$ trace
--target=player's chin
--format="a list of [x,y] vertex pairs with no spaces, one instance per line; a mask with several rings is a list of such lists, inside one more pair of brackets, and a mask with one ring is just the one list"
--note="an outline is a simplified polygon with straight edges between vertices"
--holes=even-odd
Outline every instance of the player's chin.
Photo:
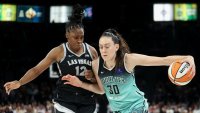
[[75,45],[74,48],[75,50],[79,50],[83,47],[79,45]]
[[110,59],[106,56],[102,56],[102,58],[104,61],[108,61]]
[[82,48],[82,44],[77,44],[76,47],[78,48]]

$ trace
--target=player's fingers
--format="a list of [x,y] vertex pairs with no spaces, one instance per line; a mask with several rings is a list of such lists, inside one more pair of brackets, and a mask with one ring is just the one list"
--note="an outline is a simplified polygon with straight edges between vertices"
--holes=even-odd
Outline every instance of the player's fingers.
[[189,67],[187,74],[189,71],[189,74],[192,74],[193,72],[192,66],[190,69]]
[[9,89],[7,92],[8,96],[9,95],[11,90]]
[[11,87],[9,83],[8,85],[5,86],[5,90],[8,91],[9,91],[10,87]]
[[83,72],[87,73],[91,72],[91,70],[86,70]]
[[88,75],[92,73],[92,71],[90,70],[86,70],[84,71],[85,75]]
[[64,82],[64,84],[72,84],[69,82]]
[[89,77],[89,74],[87,73],[85,73],[85,77]]
[[189,75],[193,78],[195,74],[195,70],[194,67],[191,67],[189,70]]
[[71,75],[66,75],[61,78],[63,80],[69,80],[71,77]]
[[86,70],[85,77],[88,81],[89,80],[93,77],[93,74],[91,70]]
[[10,88],[6,87],[6,92],[9,96],[11,89]]
[[196,73],[196,71],[193,67],[192,71],[193,73],[191,74],[195,75]]
[[91,80],[92,78],[92,77],[88,75],[84,77],[88,80]]
[[193,75],[195,75],[196,71],[195,73],[196,69],[195,71],[195,66],[193,66],[195,65],[191,66],[190,70],[190,74]]
[[4,87],[8,86],[9,84],[10,86],[10,82],[8,82],[4,84]]
[[194,74],[196,74],[196,69],[195,64],[193,68]]
[[8,88],[9,87],[5,87],[5,90],[7,94]]

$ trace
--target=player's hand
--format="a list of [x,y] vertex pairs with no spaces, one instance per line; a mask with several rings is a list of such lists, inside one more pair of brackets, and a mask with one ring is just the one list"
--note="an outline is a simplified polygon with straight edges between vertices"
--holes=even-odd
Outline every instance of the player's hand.
[[94,74],[92,70],[85,70],[84,74],[86,79],[92,82],[96,81],[95,76],[94,78]]
[[61,78],[61,80],[65,80],[64,84],[69,84],[76,87],[81,87],[82,83],[81,79],[80,81],[78,77],[70,75],[71,74],[68,74],[64,76]]
[[190,68],[193,70],[191,72],[193,76],[196,74],[196,68],[195,64],[194,59],[192,56],[188,56],[187,58],[182,61],[184,62],[188,62],[190,64]]
[[4,84],[4,88],[5,88],[7,94],[9,95],[12,90],[17,89],[21,86],[21,83],[19,81],[15,80],[15,81],[8,82]]

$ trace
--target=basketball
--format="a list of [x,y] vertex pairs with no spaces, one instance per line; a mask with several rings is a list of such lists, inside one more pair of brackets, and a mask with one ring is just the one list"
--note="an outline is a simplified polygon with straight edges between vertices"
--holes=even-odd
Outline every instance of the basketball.
[[169,66],[168,71],[168,76],[171,82],[176,85],[181,86],[186,85],[191,81],[194,76],[191,72],[192,68],[190,70],[190,64],[187,62],[183,62],[183,63],[176,61],[178,62],[174,62]]

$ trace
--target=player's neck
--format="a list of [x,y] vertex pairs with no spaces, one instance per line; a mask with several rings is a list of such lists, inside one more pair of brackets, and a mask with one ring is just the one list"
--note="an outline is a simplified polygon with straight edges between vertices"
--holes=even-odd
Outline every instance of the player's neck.
[[78,55],[82,54],[84,52],[84,48],[82,44],[82,47],[78,48],[74,48],[69,45],[71,44],[68,44],[69,49],[74,53]]
[[114,67],[116,64],[115,59],[110,59],[112,60],[106,61],[105,60],[104,64],[108,69],[109,67],[109,69]]
[[84,49],[82,48],[78,49],[71,49],[71,51],[72,51],[78,55],[82,54],[84,51]]

